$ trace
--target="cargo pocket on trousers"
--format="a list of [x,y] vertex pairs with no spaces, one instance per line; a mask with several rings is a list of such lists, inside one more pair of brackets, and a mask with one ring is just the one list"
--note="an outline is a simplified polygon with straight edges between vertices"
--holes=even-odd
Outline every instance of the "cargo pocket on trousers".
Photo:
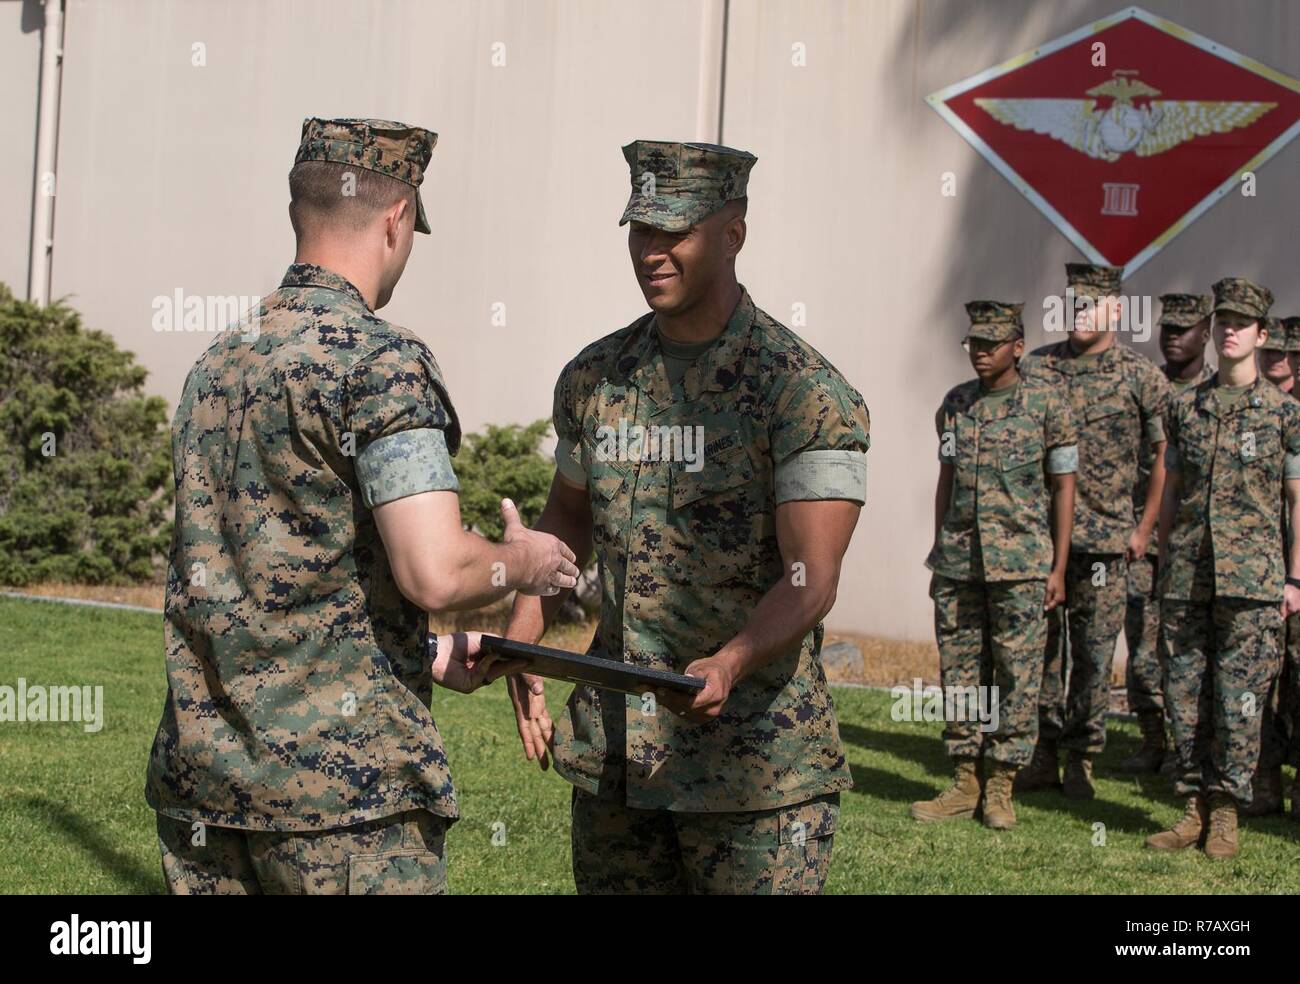
[[778,810],[779,821],[777,863],[772,882],[773,894],[819,894],[823,889],[830,866],[831,850],[839,812],[838,794]]
[[425,851],[401,851],[375,855],[352,855],[348,860],[347,895],[446,895],[446,876],[445,859],[442,855]]
[[834,835],[837,823],[839,808],[837,798],[833,801],[825,798],[782,809],[778,812],[780,817],[779,844],[801,845],[811,840]]

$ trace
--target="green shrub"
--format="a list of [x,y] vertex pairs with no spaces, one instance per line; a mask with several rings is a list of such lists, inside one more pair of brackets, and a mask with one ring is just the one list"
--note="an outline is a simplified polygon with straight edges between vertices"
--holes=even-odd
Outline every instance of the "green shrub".
[[11,291],[0,283],[0,584],[19,585],[45,580],[119,584],[151,579],[165,556],[170,541],[171,467],[165,400],[144,394],[145,371],[105,333],[83,328],[79,314],[61,302],[43,308],[14,298]]
[[507,497],[513,499],[523,523],[530,526],[536,522],[544,507],[554,472],[554,462],[538,450],[549,429],[549,420],[541,419],[527,425],[487,426],[486,434],[473,433],[465,435],[460,451],[454,460],[454,467],[461,486],[459,495],[462,519],[466,526],[495,541],[499,541],[505,531],[500,515],[500,499]]

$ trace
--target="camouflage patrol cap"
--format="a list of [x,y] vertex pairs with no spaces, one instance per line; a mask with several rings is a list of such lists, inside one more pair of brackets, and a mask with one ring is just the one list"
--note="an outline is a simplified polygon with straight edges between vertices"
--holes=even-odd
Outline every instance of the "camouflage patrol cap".
[[1066,263],[1067,285],[1076,297],[1087,296],[1095,299],[1100,297],[1117,296],[1121,294],[1123,268],[1079,263]]
[[1160,296],[1161,308],[1160,325],[1181,328],[1189,328],[1210,317],[1213,311],[1213,298],[1208,295],[1181,293],[1169,293]]
[[758,158],[746,152],[714,144],[661,142],[639,140],[622,147],[623,154],[630,167],[632,193],[619,224],[641,222],[669,232],[684,231],[720,209],[726,202],[745,197],[749,172]]
[[427,234],[431,232],[419,190],[438,135],[426,129],[392,121],[373,119],[331,119],[307,118],[304,122],[295,164],[306,161],[326,161],[349,164],[395,178],[416,189],[416,231]]
[[1021,314],[1024,303],[1011,303],[987,300],[978,300],[966,303],[965,308],[971,324],[966,338],[977,338],[1000,342],[1023,336],[1023,326]]
[[1300,352],[1300,316],[1292,316],[1282,319],[1283,323],[1286,340],[1286,349],[1290,352]]
[[1287,352],[1287,341],[1284,324],[1280,318],[1272,317],[1266,317],[1261,324],[1267,333],[1264,340],[1260,345],[1261,349]]
[[1215,312],[1233,312],[1258,320],[1266,318],[1273,301],[1273,294],[1266,288],[1258,285],[1244,277],[1228,277],[1220,280],[1213,285]]

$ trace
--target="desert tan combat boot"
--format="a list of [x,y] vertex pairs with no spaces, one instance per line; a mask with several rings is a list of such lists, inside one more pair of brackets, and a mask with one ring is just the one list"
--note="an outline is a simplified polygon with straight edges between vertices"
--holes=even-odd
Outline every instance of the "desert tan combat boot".
[[1236,800],[1224,793],[1213,793],[1210,798],[1210,808],[1209,829],[1204,848],[1206,856],[1213,859],[1230,859],[1238,854],[1238,815]]
[[1055,741],[1044,739],[1040,739],[1036,744],[1031,762],[1027,768],[1020,770],[1015,779],[1013,788],[1017,792],[1028,792],[1048,788],[1059,787],[1061,783],[1059,768],[1057,748]]
[[1163,715],[1161,711],[1140,712],[1138,719],[1142,738],[1142,744],[1135,754],[1124,760],[1121,767],[1125,772],[1138,774],[1159,772],[1166,755],[1166,740]]
[[1066,797],[1078,799],[1092,799],[1096,795],[1093,780],[1091,759],[1083,753],[1072,750],[1068,756],[1063,778],[1063,790]]
[[1252,802],[1238,810],[1241,817],[1259,817],[1283,812],[1283,784],[1282,771],[1280,767],[1257,770],[1252,783]]
[[1009,830],[1016,826],[1016,817],[1012,801],[1013,784],[1018,770],[1016,766],[994,762],[992,774],[985,781],[982,822],[986,827],[999,830]]
[[953,785],[934,799],[911,803],[910,814],[914,819],[922,821],[935,821],[972,818],[980,800],[981,788],[975,759],[960,759],[955,761],[955,775]]
[[1161,851],[1175,851],[1199,845],[1204,837],[1208,820],[1205,801],[1201,794],[1193,794],[1188,798],[1184,815],[1170,830],[1160,832],[1147,838],[1145,842],[1147,847]]

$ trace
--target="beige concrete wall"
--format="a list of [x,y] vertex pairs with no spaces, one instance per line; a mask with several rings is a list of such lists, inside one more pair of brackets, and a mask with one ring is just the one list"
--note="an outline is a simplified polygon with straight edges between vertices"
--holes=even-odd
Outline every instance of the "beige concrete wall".
[[[304,116],[381,116],[425,125],[441,133],[424,193],[435,235],[419,238],[402,283],[385,315],[427,338],[452,382],[453,396],[470,426],[546,416],[555,375],[582,342],[620,326],[640,314],[643,302],[627,268],[619,217],[627,190],[620,145],[640,135],[694,134],[699,51],[679,38],[701,21],[699,4],[670,0],[650,27],[636,8],[591,1],[521,3],[412,2],[361,4],[348,0],[202,3],[136,0],[111,4],[70,0],[64,85],[62,179],[68,191],[59,211],[55,293],[73,292],[92,324],[110,330],[150,367],[153,387],[174,404],[187,369],[206,343],[200,335],[157,335],[150,328],[152,298],[181,288],[188,294],[255,295],[273,290],[293,254],[286,181]],[[193,43],[206,44],[207,67],[191,66]],[[506,327],[492,327],[491,314],[495,303],[505,304]],[[505,66],[492,66],[493,44],[504,43]],[[667,47],[678,53],[668,65],[654,55]]]
[[[292,255],[286,179],[304,115],[382,115],[427,125],[442,134],[424,195],[436,233],[419,241],[387,316],[425,336],[439,357],[467,425],[528,420],[548,414],[554,375],[583,343],[629,322],[644,310],[617,223],[628,185],[619,146],[633,138],[708,138],[711,73],[702,31],[718,29],[719,3],[570,0],[443,2],[68,0],[53,294],[71,294],[91,325],[111,331],[151,369],[151,387],[174,403],[188,367],[210,338],[151,331],[152,299],[170,293],[254,295],[271,291]],[[944,390],[970,373],[958,345],[962,302],[975,295],[1035,299],[1057,288],[1074,249],[923,102],[924,95],[1119,8],[1118,2],[777,2],[731,0],[722,137],[759,155],[751,186],[750,237],[739,271],[759,304],[783,320],[804,304],[808,323],[797,328],[863,391],[873,412],[871,497],[850,556],[832,626],[921,639],[931,634],[923,559],[930,539],[934,458],[931,415]],[[1294,144],[1260,170],[1260,197],[1222,202],[1138,273],[1130,287],[1145,294],[1204,286],[1226,272],[1246,272],[1273,285],[1282,308],[1300,311],[1300,294],[1283,236],[1300,210],[1295,180],[1300,147]],[[1148,8],[1294,75],[1300,74],[1297,8],[1280,0],[1239,5],[1148,2]],[[0,36],[0,54],[29,45],[33,72],[39,45]],[[958,175],[956,199],[938,193],[944,170]],[[806,45],[807,66],[790,65],[794,42]],[[206,68],[190,64],[195,42],[206,45]],[[505,67],[490,63],[495,42],[505,44]],[[506,326],[491,324],[496,303],[505,304]]]
[[0,266],[0,279],[17,297],[26,298],[28,284],[40,69],[42,16],[40,6],[31,0],[0,0],[0,92],[4,93],[6,108],[4,151],[0,156]]

